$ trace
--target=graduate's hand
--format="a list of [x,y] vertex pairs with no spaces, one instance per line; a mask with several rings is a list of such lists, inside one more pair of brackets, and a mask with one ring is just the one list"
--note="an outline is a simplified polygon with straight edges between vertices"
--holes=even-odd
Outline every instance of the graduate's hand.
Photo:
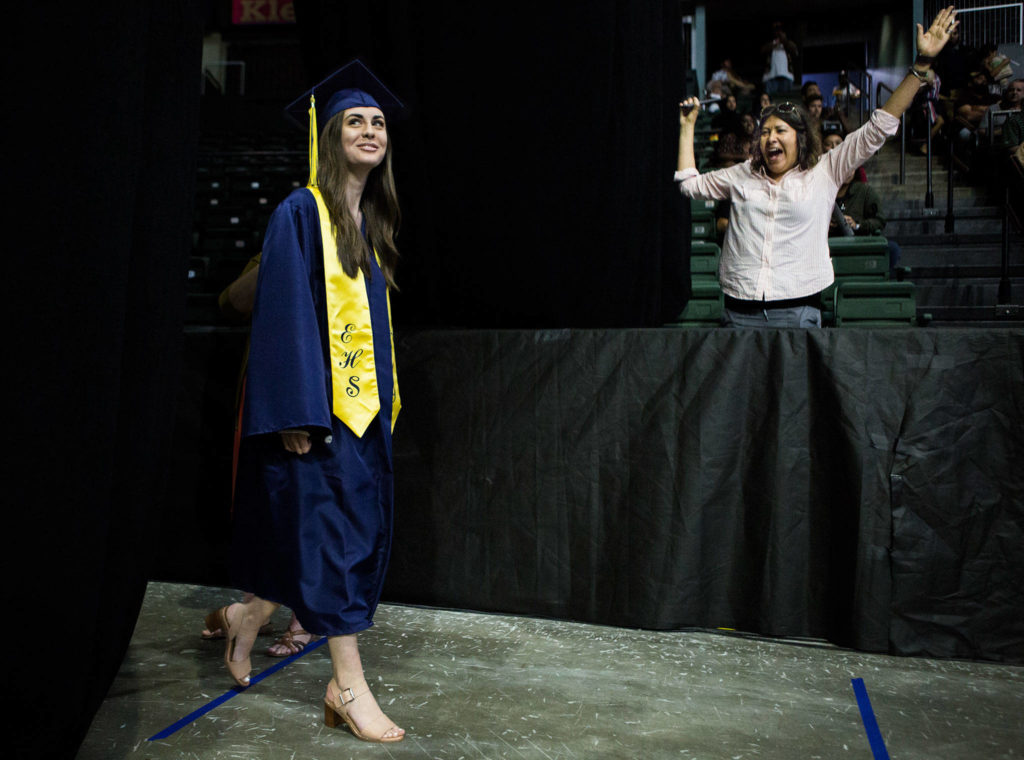
[[285,430],[280,432],[284,448],[289,452],[301,455],[308,453],[311,449],[311,444],[309,432],[302,430]]

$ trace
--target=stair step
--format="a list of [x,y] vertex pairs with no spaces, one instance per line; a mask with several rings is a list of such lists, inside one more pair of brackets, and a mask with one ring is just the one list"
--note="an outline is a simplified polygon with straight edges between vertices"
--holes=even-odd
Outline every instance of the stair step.
[[[979,264],[960,266],[941,266],[911,265],[901,261],[901,265],[910,267],[911,272],[907,279],[919,284],[927,280],[940,280],[953,283],[968,281],[979,284],[990,284],[990,280],[997,283],[1002,271],[998,264]],[[1024,278],[1024,266],[1018,265],[1011,265],[1008,269],[1008,274],[1011,280]]]
[[[939,248],[955,248],[961,245],[987,245],[1001,251],[1002,234],[1000,229],[985,231],[971,231],[947,233],[943,232],[937,232],[930,228],[924,231],[897,231],[894,227],[891,233],[888,224],[885,231],[887,237],[894,239],[901,247],[908,246],[925,246]],[[957,224],[954,229],[961,229],[962,225]],[[940,224],[939,228],[944,229]]]
[[[920,203],[905,201],[901,201],[886,205],[887,219],[892,220],[924,220],[945,219],[947,209],[944,204],[933,208],[926,208]],[[1001,220],[1003,211],[1000,206],[990,205],[961,206],[954,205],[955,219],[967,218],[974,219],[981,218]]]
[[918,317],[920,323],[925,313],[931,317],[930,323],[934,326],[947,326],[960,325],[978,327],[1012,327],[1019,328],[1024,322],[1024,309],[1019,308],[1019,304],[995,306],[937,306],[917,307]]

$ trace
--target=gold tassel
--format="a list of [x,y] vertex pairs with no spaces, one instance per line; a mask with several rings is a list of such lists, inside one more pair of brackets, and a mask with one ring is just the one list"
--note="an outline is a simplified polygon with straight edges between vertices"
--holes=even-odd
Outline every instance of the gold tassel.
[[309,160],[310,174],[308,183],[308,187],[314,188],[318,187],[317,181],[318,163],[317,128],[315,101],[315,95],[311,94],[309,114],[310,116],[309,139]]

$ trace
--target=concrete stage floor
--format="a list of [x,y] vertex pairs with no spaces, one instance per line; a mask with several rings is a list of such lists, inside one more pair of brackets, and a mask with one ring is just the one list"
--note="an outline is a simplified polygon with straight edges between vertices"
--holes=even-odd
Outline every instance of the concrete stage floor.
[[[1024,758],[1024,668],[971,662],[900,658],[842,650],[822,642],[779,641],[715,632],[652,632],[519,617],[386,605],[378,609],[376,626],[360,636],[367,677],[385,711],[408,732],[404,742],[379,746],[358,741],[345,729],[327,729],[322,722],[322,694],[330,673],[326,646],[312,649],[241,693],[234,693],[222,661],[223,641],[204,642],[199,636],[205,612],[237,598],[237,591],[151,582],[125,661],[78,755],[78,760],[129,758],[269,759],[410,758],[469,759],[480,758],[655,758],[710,759],[879,758],[885,750],[899,760]],[[161,739],[148,740],[227,692],[232,697]],[[262,654],[272,637],[261,637],[253,657],[254,675],[282,661]],[[873,732],[859,708],[867,702],[879,728]],[[281,609],[273,620],[276,634],[286,627],[288,612]],[[867,698],[859,701],[850,679],[862,679]]]

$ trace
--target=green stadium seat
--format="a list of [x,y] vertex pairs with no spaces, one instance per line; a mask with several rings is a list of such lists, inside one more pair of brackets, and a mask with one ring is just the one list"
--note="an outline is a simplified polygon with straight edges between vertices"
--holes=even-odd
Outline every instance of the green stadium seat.
[[723,294],[716,279],[694,278],[691,283],[691,298],[673,324],[677,325],[704,326],[719,326],[721,319],[724,301]]
[[690,198],[691,217],[695,218],[713,215],[717,202],[713,200],[709,200],[694,198]]
[[720,259],[720,248],[716,243],[708,241],[695,241],[691,241],[690,270],[692,280],[705,279],[713,279],[716,283]]
[[708,218],[699,220],[695,219],[691,221],[691,240],[695,242],[700,241],[714,241],[716,238],[715,220],[709,216]]
[[881,236],[867,236],[865,237],[831,237],[828,241],[834,272],[837,279],[853,277],[864,279],[888,279],[888,246],[886,238]]
[[916,300],[914,283],[881,280],[876,282],[864,281],[844,281],[837,284],[835,290],[835,327],[884,327],[913,326],[916,320]]
[[691,211],[691,239],[695,241],[714,240],[716,236],[714,215],[715,201],[708,201],[697,199],[691,199],[690,205]]
[[827,326],[836,326],[836,294],[838,285],[847,282],[887,282],[889,277],[888,260],[888,246],[886,238],[881,236],[865,236],[863,237],[829,237],[828,242],[835,279],[834,283],[824,290],[821,295],[822,325]]

